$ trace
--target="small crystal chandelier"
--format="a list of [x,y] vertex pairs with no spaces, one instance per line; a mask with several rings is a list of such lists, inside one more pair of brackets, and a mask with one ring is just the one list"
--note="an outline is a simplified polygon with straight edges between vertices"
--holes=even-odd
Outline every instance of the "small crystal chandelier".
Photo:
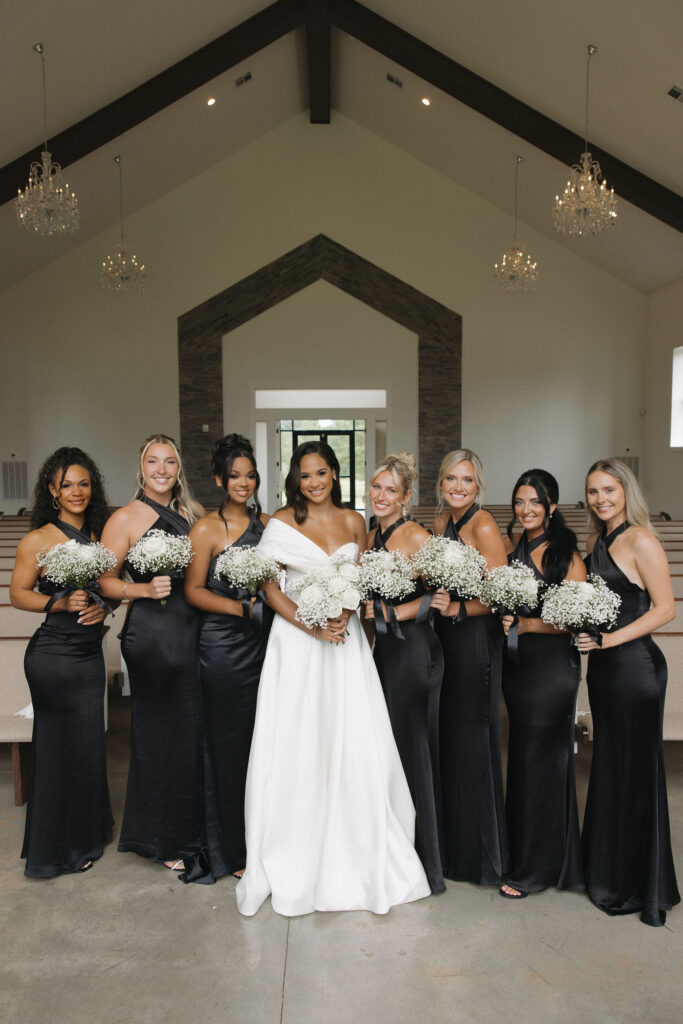
[[44,136],[45,142],[40,164],[36,161],[31,164],[28,182],[23,191],[19,188],[16,203],[17,216],[20,224],[44,236],[50,236],[61,233],[72,233],[80,227],[78,202],[68,183],[64,182],[61,165],[52,161],[47,142],[47,110],[44,47],[43,43],[36,43],[32,49],[40,55],[42,68]]
[[514,221],[512,247],[504,253],[499,263],[494,264],[494,280],[502,289],[507,291],[528,292],[533,290],[538,277],[537,263],[532,258],[525,246],[519,246],[517,242],[518,202],[518,182],[519,166],[524,159],[517,155],[515,168],[514,187]]
[[120,218],[120,240],[113,255],[109,255],[102,261],[100,275],[102,287],[110,290],[131,292],[144,290],[146,282],[145,264],[139,264],[137,258],[125,241],[124,228],[124,213],[121,157],[117,155],[113,160],[117,164],[119,175]]
[[617,220],[617,199],[613,188],[608,189],[598,161],[593,160],[588,148],[589,77],[591,57],[597,53],[597,47],[589,45],[587,49],[584,151],[580,157],[580,164],[573,165],[570,170],[571,175],[562,195],[556,195],[553,216],[554,223],[557,230],[573,236],[581,236],[588,233],[595,235]]

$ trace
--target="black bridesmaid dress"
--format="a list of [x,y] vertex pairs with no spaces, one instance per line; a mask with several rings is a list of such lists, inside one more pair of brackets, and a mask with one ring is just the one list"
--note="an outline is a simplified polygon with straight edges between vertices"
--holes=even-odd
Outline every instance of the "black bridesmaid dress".
[[[509,718],[506,812],[510,854],[510,870],[505,882],[515,888],[535,893],[549,887],[584,892],[583,876],[574,770],[574,726],[576,701],[580,677],[580,657],[568,634],[527,634],[519,635],[516,656],[509,649],[504,660],[503,687]],[[524,532],[510,558],[531,567],[539,584],[539,603],[536,609],[522,608],[519,613],[525,617],[540,618],[542,592],[547,583],[530,554],[548,540],[545,533],[529,542]]]
[[[439,764],[439,703],[443,674],[443,654],[438,640],[426,616],[422,620],[401,620],[399,636],[390,625],[384,629],[379,619],[375,618],[376,634],[374,656],[384,693],[394,736],[416,811],[415,845],[433,894],[440,893],[446,889],[443,873],[443,834]],[[372,550],[386,550],[386,541],[404,522],[399,519],[382,534],[377,527]],[[416,590],[394,605],[407,603],[426,594],[423,586],[419,580]]]
[[[200,676],[201,681],[204,782],[204,826],[201,852],[187,859],[182,881],[210,884],[218,878],[245,868],[246,860],[244,809],[246,777],[256,710],[258,687],[272,616],[271,609],[261,605],[261,622],[229,614],[204,613],[199,638]],[[223,597],[241,601],[247,592],[231,586],[227,581],[214,577],[218,554],[210,560],[206,585],[209,590]],[[265,527],[253,510],[248,527],[232,546],[255,547],[258,543]]]
[[[502,672],[502,631],[498,620],[490,614],[455,621],[436,614],[435,627],[443,648],[445,665],[440,714],[440,753],[445,849],[444,873],[447,878],[487,885],[499,885],[508,870],[508,848],[505,821],[500,733],[501,676]],[[450,518],[445,531],[445,537],[460,541],[459,531],[480,509],[474,504],[456,523]]]
[[[32,751],[33,755],[22,856],[26,861],[25,874],[30,877],[47,878],[80,871],[88,862],[100,859],[105,845],[111,841],[113,821],[107,782],[104,721],[105,667],[102,649],[102,623],[86,626],[77,624],[78,613],[48,611],[46,618],[29,642],[24,661],[34,712]],[[55,524],[69,539],[81,544],[90,544],[90,536],[58,520]],[[38,581],[39,592],[52,597],[63,588],[41,577]]]
[[[582,839],[587,891],[592,902],[609,915],[640,913],[643,922],[655,926],[664,925],[667,911],[680,901],[671,850],[662,735],[667,672],[665,657],[649,635],[608,649],[590,652],[587,679],[594,731],[593,753]],[[590,571],[602,577],[610,588],[620,594],[622,601],[615,629],[621,628],[644,614],[650,607],[649,593],[630,581],[616,564],[609,552],[610,543],[630,525],[626,521],[610,533],[599,536],[589,559]]]
[[[172,574],[172,592],[163,606],[160,600],[143,598],[132,601],[121,636],[123,656],[129,671],[131,694],[131,756],[123,820],[118,849],[161,862],[187,857],[198,850],[201,824],[200,697],[197,645],[200,615],[184,600],[182,572]],[[191,527],[180,514],[144,496],[141,500],[155,510],[159,517],[150,528],[177,535],[186,535]],[[125,566],[134,582],[150,582],[153,573],[141,574],[126,562]]]

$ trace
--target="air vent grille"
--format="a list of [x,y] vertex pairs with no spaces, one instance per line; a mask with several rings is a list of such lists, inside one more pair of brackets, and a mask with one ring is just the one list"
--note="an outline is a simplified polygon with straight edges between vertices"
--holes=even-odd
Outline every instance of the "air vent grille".
[[680,102],[683,103],[683,88],[674,85],[667,91],[667,95]]
[[252,73],[249,71],[237,78],[235,82],[236,87],[239,87],[252,80]]
[[28,498],[27,462],[23,461],[2,462],[3,488],[3,497],[7,500],[24,500]]
[[403,88],[403,82],[398,78],[391,73],[387,73],[387,81],[393,85],[399,88]]

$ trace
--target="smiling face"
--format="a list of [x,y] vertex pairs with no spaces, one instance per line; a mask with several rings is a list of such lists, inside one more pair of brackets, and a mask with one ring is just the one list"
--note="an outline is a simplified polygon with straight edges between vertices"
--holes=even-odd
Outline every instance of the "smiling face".
[[92,486],[90,474],[83,466],[73,465],[68,467],[65,473],[61,470],[55,476],[49,486],[50,492],[60,505],[59,518],[66,519],[82,517],[92,498]]
[[335,477],[332,469],[322,456],[318,454],[309,454],[302,457],[299,472],[299,490],[306,501],[319,505],[330,499],[333,484]]
[[[546,509],[535,488],[529,485],[521,485],[516,491],[514,499],[514,509],[517,520],[526,532],[530,540],[541,534],[545,527]],[[554,512],[556,506],[552,504],[549,507],[549,515]]]
[[164,504],[163,498],[169,500],[178,477],[179,466],[175,451],[171,445],[160,443],[151,443],[147,449],[142,460],[142,467],[145,495]]
[[450,467],[442,479],[441,490],[444,500],[454,513],[460,516],[475,502],[478,492],[478,488],[473,464],[468,460],[463,460]]
[[373,514],[382,522],[394,522],[402,513],[403,507],[410,499],[410,491],[406,494],[396,482],[392,473],[388,469],[376,474],[372,481],[369,495]]
[[586,495],[588,506],[601,522],[608,523],[614,528],[626,519],[626,499],[623,486],[614,476],[601,470],[597,470],[589,475],[586,484]]
[[[239,456],[234,459],[228,476],[226,490],[228,501],[232,501],[238,504],[245,504],[253,497],[257,484],[257,476],[255,468],[250,459],[245,456]],[[222,487],[221,476],[216,476],[216,483]]]

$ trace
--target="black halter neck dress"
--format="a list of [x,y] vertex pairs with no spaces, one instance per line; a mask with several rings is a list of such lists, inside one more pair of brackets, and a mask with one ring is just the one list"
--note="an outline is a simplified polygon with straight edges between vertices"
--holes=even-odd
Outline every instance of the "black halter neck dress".
[[[382,632],[376,629],[374,656],[384,693],[394,736],[416,811],[415,846],[426,873],[432,893],[442,892],[446,889],[443,873],[443,839],[440,778],[439,773],[439,702],[443,673],[443,655],[440,644],[429,622],[404,619],[400,623],[401,638],[391,628]],[[373,550],[386,550],[387,541],[405,522],[401,519],[389,526],[383,534],[377,529],[373,543]],[[395,606],[410,602],[426,594],[422,582],[418,580],[412,593],[395,602]]]
[[[542,634],[529,632],[519,636],[517,658],[506,657],[504,661],[503,686],[509,721],[506,810],[510,855],[509,885],[530,892],[537,892],[551,886],[576,891],[584,891],[574,771],[574,727],[576,700],[580,677],[580,656],[572,644],[570,634]],[[525,531],[508,560],[516,560],[530,567],[539,583],[539,603],[535,609],[524,608],[519,613],[526,618],[540,618],[542,593],[548,583],[534,562],[531,553],[547,541],[545,533],[528,543]]]
[[[113,820],[107,783],[104,720],[104,702],[106,675],[102,647],[102,624],[79,626],[77,612],[49,612],[30,642],[25,655],[24,667],[32,698],[34,713],[32,752],[33,756],[22,857],[26,859],[25,875],[42,879],[79,871],[89,862],[101,857],[105,845],[111,841]],[[69,540],[85,545],[91,542],[89,534],[57,520],[54,524]],[[51,596],[63,588],[41,576],[37,582],[40,593]]]
[[[665,657],[649,635],[609,649],[592,651],[589,656],[587,678],[594,731],[593,755],[582,838],[587,891],[592,902],[610,915],[639,912],[644,922],[654,926],[664,925],[667,911],[680,901],[671,850],[662,731],[667,672]],[[644,615],[650,605],[649,594],[628,579],[609,553],[612,542],[631,525],[627,521],[608,534],[599,536],[589,558],[590,571],[599,575],[622,599],[615,630]]]
[[[182,881],[209,884],[218,878],[246,868],[246,852],[244,812],[246,777],[256,710],[258,687],[272,616],[271,610],[265,606],[261,626],[252,620],[230,614],[204,613],[199,636],[200,675],[202,694],[202,716],[204,783],[204,823],[200,855],[187,859]],[[206,584],[207,589],[223,597],[241,601],[246,592],[233,587],[225,580],[215,577],[217,555],[210,560]],[[252,510],[247,530],[234,542],[233,547],[256,547],[265,527]]]
[[[122,634],[122,653],[129,671],[131,691],[131,753],[124,814],[118,849],[161,862],[184,857],[198,850],[201,824],[200,697],[197,649],[199,624],[198,611],[186,603],[183,591],[183,572],[172,573],[172,592],[163,606],[159,600],[142,598],[132,601]],[[157,512],[158,518],[146,532],[158,528],[172,535],[186,535],[190,529],[188,522],[174,510],[145,497],[144,502]],[[150,582],[153,573],[140,573],[126,562],[125,566],[133,582]]]
[[[502,671],[502,632],[499,622],[489,614],[454,621],[437,613],[434,620],[436,631],[442,643],[445,665],[440,714],[440,752],[445,848],[444,874],[448,878],[486,885],[499,885],[508,868],[508,848],[505,821],[500,732],[501,677]],[[451,517],[445,529],[445,537],[460,541],[459,531],[480,509],[473,504],[456,524]]]

